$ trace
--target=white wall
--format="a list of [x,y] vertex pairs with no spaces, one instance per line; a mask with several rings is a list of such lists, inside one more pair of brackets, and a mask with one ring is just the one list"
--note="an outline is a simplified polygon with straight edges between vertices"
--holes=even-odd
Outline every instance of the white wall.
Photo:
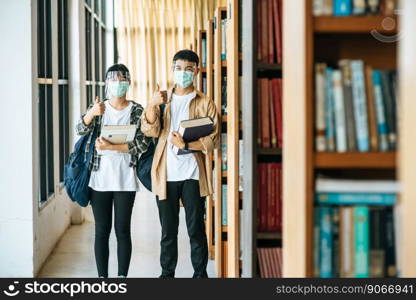
[[32,276],[33,254],[33,209],[32,205],[34,190],[32,178],[33,151],[32,142],[32,109],[34,100],[32,86],[32,55],[31,32],[31,11],[30,0],[22,0],[16,1],[0,0],[0,35],[3,41],[0,50],[0,65],[3,70],[0,74],[1,103],[0,120],[0,132],[2,137],[7,137],[7,144],[3,142],[0,148],[0,203],[1,207],[0,214],[0,276]]

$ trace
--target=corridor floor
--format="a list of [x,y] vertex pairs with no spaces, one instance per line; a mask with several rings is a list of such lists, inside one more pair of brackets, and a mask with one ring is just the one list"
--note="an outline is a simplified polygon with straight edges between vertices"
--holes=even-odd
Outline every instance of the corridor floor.
[[[94,239],[94,225],[91,211],[89,205],[87,216],[87,220],[81,225],[76,225],[69,227],[43,266],[37,277],[97,277],[93,247]],[[160,276],[160,267],[159,260],[160,248],[159,244],[160,240],[160,225],[158,217],[157,207],[154,198],[150,192],[137,192],[132,219],[132,240],[133,246],[132,257],[128,277],[139,277],[152,278]],[[193,271],[190,259],[190,249],[189,240],[186,229],[184,209],[181,207],[178,243],[178,250],[179,254],[176,272],[176,277],[192,277]],[[113,227],[110,238],[109,277],[117,277],[117,272],[116,241]],[[210,260],[207,269],[209,277],[215,277],[214,262]]]

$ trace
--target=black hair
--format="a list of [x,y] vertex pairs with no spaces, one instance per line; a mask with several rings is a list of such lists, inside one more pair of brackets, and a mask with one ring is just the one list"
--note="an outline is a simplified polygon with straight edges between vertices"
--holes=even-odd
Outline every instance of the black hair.
[[111,72],[121,72],[121,74],[126,75],[126,74],[130,74],[129,69],[123,64],[115,64],[108,68],[108,70],[106,72],[105,77],[107,77],[108,73]]
[[180,50],[174,55],[173,62],[174,63],[178,60],[182,60],[195,63],[197,67],[199,63],[199,58],[197,54],[194,51],[190,50]]

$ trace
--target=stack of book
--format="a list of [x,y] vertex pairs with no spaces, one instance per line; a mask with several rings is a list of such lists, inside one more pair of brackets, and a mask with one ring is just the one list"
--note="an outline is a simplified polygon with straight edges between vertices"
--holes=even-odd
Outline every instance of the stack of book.
[[227,21],[228,20],[225,19],[221,20],[222,32],[221,40],[222,38],[221,46],[222,44],[221,51],[221,60],[224,61],[226,60],[227,45],[226,42],[227,41],[226,36],[227,25]]
[[363,15],[393,15],[397,9],[398,1],[396,0],[314,0],[313,5],[313,12],[314,16],[340,16]]
[[277,78],[273,79],[261,78],[258,81],[258,123],[258,145],[263,148],[282,148],[283,135],[282,128],[282,79]]
[[362,60],[340,60],[337,69],[329,66],[325,63],[317,63],[315,68],[316,74],[315,86],[316,110],[315,136],[316,140],[316,150],[320,152],[327,151],[335,151],[339,152],[356,151],[364,152],[373,151],[392,151],[396,149],[397,139],[396,94],[397,75],[396,71],[386,70],[374,70],[369,66],[365,67]]
[[258,207],[257,211],[258,217],[258,232],[281,232],[282,228],[282,163],[259,163],[258,166]]
[[348,180],[324,178],[318,178],[316,184],[316,206],[314,210],[314,276],[323,278],[336,277],[396,277],[398,273],[398,265],[397,246],[400,245],[397,211],[393,206],[397,201],[398,185],[396,181],[380,180]]
[[275,63],[282,64],[282,0],[259,0],[257,3],[257,25],[258,61],[262,63],[268,63],[272,64]]
[[282,248],[257,248],[258,257],[260,273],[260,278],[282,278]]

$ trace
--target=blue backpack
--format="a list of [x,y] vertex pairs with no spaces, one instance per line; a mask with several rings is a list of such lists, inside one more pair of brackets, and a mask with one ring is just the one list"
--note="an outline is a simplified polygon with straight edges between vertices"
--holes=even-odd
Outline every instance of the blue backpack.
[[[141,182],[150,192],[152,191],[151,186],[151,172],[153,160],[154,153],[157,145],[158,139],[152,139],[150,143],[146,152],[142,153],[137,165],[136,170],[137,176]],[[161,127],[163,128],[163,118],[165,106],[163,103],[160,107],[161,118],[160,116]]]
[[87,156],[85,156],[85,150],[89,135],[82,136],[75,145],[74,150],[70,155],[67,163],[64,167],[64,186],[69,197],[72,201],[77,202],[80,206],[85,207],[89,204],[91,191],[89,185],[88,187],[90,176],[89,164],[92,158],[94,152],[95,142],[98,134],[96,125],[92,133],[92,137]]

